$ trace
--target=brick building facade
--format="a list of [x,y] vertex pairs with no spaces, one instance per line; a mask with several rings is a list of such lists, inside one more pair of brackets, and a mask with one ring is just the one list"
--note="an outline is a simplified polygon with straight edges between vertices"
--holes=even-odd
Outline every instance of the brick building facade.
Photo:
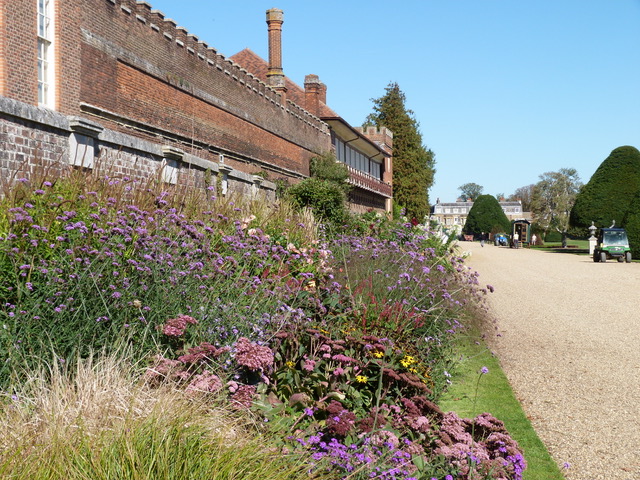
[[[203,187],[208,172],[223,177],[224,185],[237,190],[263,189],[272,197],[275,186],[272,181],[281,178],[294,182],[309,176],[309,159],[335,149],[335,133],[317,109],[309,109],[306,100],[287,93],[279,55],[278,11],[269,23],[270,61],[267,79],[227,58],[145,2],[129,0],[2,0],[0,7],[0,173],[4,179],[16,175],[27,176],[36,168],[57,168],[64,164],[93,168],[96,161],[106,162],[119,174],[142,178],[158,173],[168,183]],[[391,170],[390,146],[377,143],[360,131],[359,136],[370,158],[378,157],[389,163],[387,170]],[[373,179],[372,193],[379,208],[391,199],[390,178],[381,174]]]

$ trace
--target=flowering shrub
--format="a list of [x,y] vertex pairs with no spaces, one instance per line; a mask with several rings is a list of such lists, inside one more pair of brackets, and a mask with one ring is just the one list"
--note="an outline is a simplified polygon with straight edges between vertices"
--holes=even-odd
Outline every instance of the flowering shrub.
[[[195,337],[222,345],[243,336],[264,340],[282,324],[300,316],[299,308],[317,303],[313,286],[324,274],[327,253],[311,238],[302,244],[298,230],[309,230],[294,217],[288,221],[271,214],[272,223],[279,226],[277,239],[272,238],[264,231],[275,229],[271,223],[257,229],[258,218],[244,215],[240,203],[234,209],[210,196],[199,200],[199,210],[189,215],[187,206],[174,202],[170,193],[150,191],[126,179],[106,180],[94,183],[95,190],[79,192],[76,184],[44,182],[35,189],[23,182],[12,206],[5,198],[5,215],[0,218],[0,263],[2,303],[0,309],[0,355],[14,364],[40,357],[40,352],[54,350],[59,357],[69,360],[77,354],[88,355],[91,351],[116,349],[123,343],[135,342],[140,355],[153,351],[163,333],[178,339],[187,318],[198,318],[197,328],[191,332]],[[12,367],[6,362],[0,365],[0,383],[6,380]],[[175,319],[164,326],[164,332],[158,329],[172,315]],[[180,348],[179,342],[169,343],[170,349]],[[235,220],[226,214],[234,214],[241,219]],[[174,317],[180,311],[185,317]]]
[[462,327],[458,316],[468,302],[477,303],[487,291],[479,287],[476,274],[428,232],[410,225],[394,225],[376,218],[363,230],[380,236],[345,235],[319,242],[301,218],[284,218],[275,211],[252,214],[239,204],[219,202],[208,190],[192,205],[173,193],[146,189],[125,179],[103,179],[82,191],[80,184],[46,183],[31,187],[24,181],[0,220],[0,294],[0,359],[0,384],[7,384],[16,362],[27,362],[52,348],[63,362],[101,350],[117,350],[122,344],[133,345],[139,358],[151,358],[144,379],[155,386],[169,381],[184,388],[187,395],[224,395],[236,410],[252,408],[293,435],[285,447],[310,455],[312,471],[329,471],[352,478],[489,478],[519,479],[525,464],[518,448],[499,421],[487,415],[468,421],[440,411],[435,402],[446,387],[452,362],[451,339]]

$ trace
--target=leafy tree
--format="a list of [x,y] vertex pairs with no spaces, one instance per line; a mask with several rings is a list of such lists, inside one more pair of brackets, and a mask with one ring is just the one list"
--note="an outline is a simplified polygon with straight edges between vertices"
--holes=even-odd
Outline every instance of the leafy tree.
[[507,198],[508,201],[520,201],[522,205],[522,211],[531,211],[531,204],[534,186],[534,183],[526,186],[520,187],[516,189],[514,193]]
[[406,208],[406,215],[421,222],[429,213],[428,189],[432,186],[435,172],[435,154],[423,145],[418,122],[415,118],[414,112],[405,107],[405,95],[400,89],[397,83],[390,83],[386,88],[386,94],[377,99],[372,99],[374,112],[367,117],[364,126],[388,127],[393,133],[393,177],[394,201]]
[[467,234],[477,234],[483,232],[497,233],[502,232],[509,232],[511,229],[511,223],[500,206],[498,201],[493,195],[479,195],[470,210],[463,230]]
[[556,172],[546,172],[540,176],[540,181],[533,187],[531,206],[534,219],[546,235],[552,229],[562,234],[562,244],[566,247],[566,239],[570,224],[569,217],[577,195],[582,184],[575,168],[563,168]]
[[461,191],[461,197],[464,199],[470,199],[474,202],[478,197],[481,193],[482,195],[483,187],[475,183],[466,183],[457,188]]
[[608,227],[615,219],[616,225],[624,225],[623,220],[629,208],[630,204],[640,189],[640,150],[630,146],[623,146],[615,149],[610,154],[601,164],[588,182],[582,189],[577,197],[570,216],[571,225],[586,232],[592,221],[599,227]]
[[349,187],[347,181],[349,174],[345,165],[337,161],[332,154],[326,154],[320,157],[314,157],[310,162],[311,177],[288,189],[287,194],[294,205],[300,208],[305,207],[311,208],[315,215],[322,220],[337,225],[343,224],[348,217],[348,210],[346,204]]

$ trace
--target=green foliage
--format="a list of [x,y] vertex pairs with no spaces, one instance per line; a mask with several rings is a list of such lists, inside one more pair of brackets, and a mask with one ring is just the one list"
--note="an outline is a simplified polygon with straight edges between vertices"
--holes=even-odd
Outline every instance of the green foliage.
[[553,242],[561,242],[562,240],[562,235],[561,233],[554,230],[553,230],[546,232],[546,236],[543,230],[543,237],[544,241],[548,243]]
[[346,165],[336,161],[335,157],[331,154],[326,154],[320,157],[313,157],[310,162],[310,169],[311,177],[288,189],[287,198],[298,208],[310,208],[318,219],[336,226],[340,226],[348,220],[347,193],[350,187],[347,182],[349,175]]
[[537,224],[542,228],[545,233],[554,230],[562,234],[565,239],[570,228],[569,221],[570,213],[581,185],[577,171],[572,168],[563,168],[556,172],[547,172],[540,176],[540,181],[534,186],[532,194],[531,209]]
[[[276,361],[277,369],[274,375],[274,391],[282,401],[301,410],[306,406],[319,404],[332,399],[339,401],[359,418],[366,418],[377,403],[394,404],[398,398],[429,394],[431,381],[428,368],[415,357],[404,353],[385,339],[362,335],[357,331],[347,334],[337,331],[333,334],[325,330],[305,329],[301,331],[280,334],[276,351]],[[324,355],[331,351],[334,355]]]
[[318,219],[329,222],[335,225],[340,225],[345,222],[348,212],[346,206],[346,195],[342,186],[332,181],[312,177],[305,180],[294,186],[289,189],[288,194],[293,204],[299,208],[309,207]]
[[577,197],[570,216],[570,224],[586,232],[592,221],[598,227],[609,227],[615,219],[617,226],[622,226],[624,218],[634,198],[640,189],[640,150],[630,146],[623,146],[613,150],[598,168],[589,181],[581,190]]
[[511,223],[505,214],[496,198],[491,195],[481,195],[477,198],[469,212],[463,231],[468,234],[478,234],[482,232],[489,233],[510,232],[511,228]]
[[[478,198],[478,196],[482,194],[483,188],[482,186],[475,183],[466,183],[457,188],[461,191],[461,197],[466,200],[470,199],[474,201]],[[500,197],[495,197],[498,198]]]
[[372,125],[389,128],[393,133],[393,175],[394,201],[405,208],[407,217],[422,222],[429,213],[428,189],[432,186],[435,172],[435,154],[423,145],[422,136],[419,131],[419,124],[415,117],[414,112],[405,107],[405,95],[400,89],[397,83],[390,83],[386,88],[386,94],[378,99],[373,99],[374,107],[374,112],[367,117],[365,126]]
[[633,199],[629,205],[628,211],[623,220],[623,225],[627,232],[632,255],[633,259],[640,259],[640,190],[637,195]]
[[507,199],[507,201],[520,201],[524,212],[531,211],[531,206],[532,198],[533,194],[534,184],[529,185],[517,188],[514,193],[510,195]]
[[326,154],[319,157],[315,157],[310,160],[310,170],[311,176],[322,180],[326,180],[340,185],[343,189],[348,190],[349,186],[347,182],[349,175],[348,169],[344,163],[338,162],[333,154]]

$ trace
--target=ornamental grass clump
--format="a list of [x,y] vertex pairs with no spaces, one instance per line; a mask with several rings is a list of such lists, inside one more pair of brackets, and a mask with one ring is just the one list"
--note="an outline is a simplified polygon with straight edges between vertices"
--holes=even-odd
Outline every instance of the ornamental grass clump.
[[139,382],[135,373],[139,369],[125,360],[126,355],[77,360],[73,371],[54,362],[29,373],[27,380],[8,397],[0,396],[0,427],[4,433],[0,438],[0,477],[29,480],[60,478],[72,480],[96,479],[117,480],[132,478],[143,480],[212,480],[258,478],[288,480],[309,478],[307,463],[300,457],[281,455],[272,446],[274,441],[263,428],[244,415],[239,415],[212,395],[206,397],[189,395],[165,385],[159,388]]

